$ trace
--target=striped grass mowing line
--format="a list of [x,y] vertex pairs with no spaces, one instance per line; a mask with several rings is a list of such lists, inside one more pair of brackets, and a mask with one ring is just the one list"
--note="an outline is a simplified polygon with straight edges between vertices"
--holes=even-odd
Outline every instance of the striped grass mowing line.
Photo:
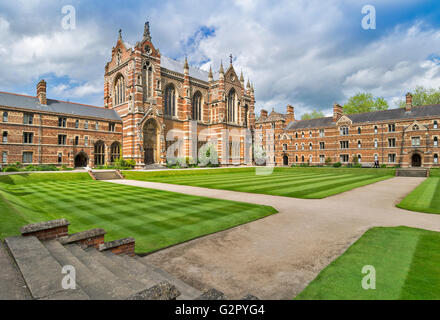
[[[250,190],[254,186],[257,188],[262,185],[269,183],[277,183],[278,185],[287,184],[292,184],[296,182],[302,183],[309,180],[322,179],[330,175],[323,175],[319,177],[315,175],[302,175],[300,176],[296,176],[292,178],[291,176],[271,176],[259,179],[253,178],[241,179],[235,180],[227,180],[226,182],[224,177],[223,179],[224,183],[214,183],[210,181],[206,182],[199,183],[196,181],[192,184],[199,187],[204,187],[220,189],[227,189],[231,190],[242,189]],[[233,187],[235,189],[230,189]]]
[[[100,181],[71,179],[67,181],[53,179],[47,182],[39,177],[38,181],[33,183],[28,179],[26,184],[10,184],[0,183],[0,208],[7,208],[7,214],[0,215],[0,221],[9,223],[0,223],[0,235],[4,237],[17,234],[19,227],[26,223],[52,219],[65,218],[71,222],[70,231],[77,232],[96,227],[103,228],[108,232],[106,236],[107,241],[130,236],[136,238],[136,252],[141,253],[149,252],[201,236],[255,220],[277,212],[274,208],[246,203],[198,197],[158,190],[113,184]],[[4,193],[10,201],[3,200]]]
[[394,170],[385,170],[378,169],[374,170],[352,169],[316,168],[274,168],[273,174],[267,176],[257,175],[255,169],[237,170],[231,169],[174,171],[158,172],[124,172],[127,179],[146,181],[169,183],[181,185],[186,185],[216,189],[266,194],[302,198],[321,198],[343,192],[358,187],[384,180],[393,177],[395,172]]
[[397,205],[399,207],[407,210],[430,213],[440,214],[440,177],[430,177],[424,181]]

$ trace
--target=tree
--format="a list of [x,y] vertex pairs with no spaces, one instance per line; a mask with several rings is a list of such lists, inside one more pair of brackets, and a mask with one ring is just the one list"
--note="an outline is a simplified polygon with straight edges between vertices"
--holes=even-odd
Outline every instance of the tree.
[[[414,91],[412,100],[414,106],[430,105],[435,104],[440,104],[440,89],[428,88],[421,86],[417,86],[415,90]],[[403,108],[406,106],[406,99],[404,99],[399,102],[399,106]]]
[[370,93],[359,93],[349,98],[348,102],[343,106],[344,112],[347,114],[354,114],[359,113],[376,111],[387,110],[389,106],[386,100],[382,97],[375,97]]
[[301,116],[301,120],[307,120],[319,118],[323,118],[324,117],[324,113],[320,111],[314,110],[313,111],[309,113],[305,113]]

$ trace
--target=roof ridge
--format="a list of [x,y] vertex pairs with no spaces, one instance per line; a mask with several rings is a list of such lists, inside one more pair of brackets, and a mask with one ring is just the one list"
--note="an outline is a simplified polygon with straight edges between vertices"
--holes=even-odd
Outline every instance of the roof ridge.
[[102,109],[108,109],[108,108],[97,106],[91,105],[80,103],[68,101],[61,100],[55,99],[47,99],[47,100],[60,102],[65,103],[73,104],[78,105],[89,107],[97,108]]
[[13,93],[13,92],[0,91],[0,94],[9,94],[19,96],[34,98],[37,98],[37,96],[33,96],[24,94]]

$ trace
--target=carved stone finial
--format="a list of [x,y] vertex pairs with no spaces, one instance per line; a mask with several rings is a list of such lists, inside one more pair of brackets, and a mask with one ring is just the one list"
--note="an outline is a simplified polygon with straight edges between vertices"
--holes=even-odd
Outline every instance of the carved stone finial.
[[146,22],[145,23],[144,28],[144,32],[143,37],[144,35],[144,40],[146,40],[150,42],[151,42],[151,38],[150,31],[149,21],[148,21]]
[[119,29],[118,34],[119,32],[119,39],[122,40],[122,29]]
[[219,70],[220,74],[224,74],[224,71],[222,62],[221,60],[220,71]]
[[230,61],[231,66],[232,65],[233,59],[233,55],[231,54],[229,55]]

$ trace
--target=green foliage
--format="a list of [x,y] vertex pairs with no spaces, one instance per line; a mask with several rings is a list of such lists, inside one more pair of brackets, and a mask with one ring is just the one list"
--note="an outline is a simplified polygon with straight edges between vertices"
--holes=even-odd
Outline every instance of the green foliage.
[[438,169],[430,169],[430,177],[424,181],[415,189],[400,202],[397,206],[404,209],[414,211],[430,213],[436,214],[440,214],[440,173]]
[[314,110],[309,113],[305,113],[301,116],[301,120],[308,120],[312,119],[323,118],[325,116],[323,112],[322,111]]
[[[423,86],[417,86],[412,94],[413,96],[412,100],[413,102],[413,106],[419,106],[436,104],[440,104],[440,88],[437,89],[433,88],[427,88]],[[404,108],[406,105],[406,99],[404,99],[399,102],[399,107]]]
[[59,169],[54,165],[32,165],[22,166],[18,161],[17,163],[8,165],[8,166],[3,169],[4,172],[10,172],[29,171],[58,171]]
[[108,168],[125,169],[133,169],[136,164],[135,160],[131,159],[124,159],[121,157],[115,161],[114,162],[112,165],[113,166],[105,166]]
[[341,162],[337,162],[333,164],[333,167],[338,168],[342,166]]
[[325,160],[325,164],[328,166],[329,165],[331,165],[332,161],[331,157],[327,157]]
[[389,106],[386,100],[382,97],[375,97],[370,93],[359,93],[349,98],[348,102],[343,106],[344,112],[347,114],[354,114],[374,111],[388,110]]

